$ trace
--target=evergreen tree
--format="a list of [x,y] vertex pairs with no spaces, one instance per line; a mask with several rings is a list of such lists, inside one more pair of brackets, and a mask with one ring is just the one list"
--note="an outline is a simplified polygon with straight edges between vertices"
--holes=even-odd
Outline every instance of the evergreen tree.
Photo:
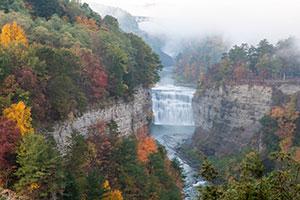
[[97,169],[90,169],[86,178],[84,193],[84,197],[85,196],[87,200],[100,200],[105,198],[106,196],[107,198],[106,192],[107,194],[107,189],[104,187],[105,179],[104,180]]
[[276,199],[285,199],[290,200],[295,199],[300,199],[299,189],[300,191],[299,176],[300,167],[299,163],[292,158],[289,153],[279,152],[270,154],[271,157],[276,160],[278,168],[267,174],[257,153],[251,152],[243,160],[240,165],[240,174],[238,178],[230,177],[227,181],[227,183],[217,184],[217,179],[219,175],[212,166],[212,165],[202,153],[203,159],[201,174],[201,176],[211,183],[203,187],[199,187],[200,195],[197,199],[208,200],[230,200],[235,199],[244,200],[251,199],[255,200]]
[[47,142],[44,137],[38,135],[30,134],[26,134],[22,139],[20,146],[17,150],[17,162],[20,166],[16,173],[19,179],[15,186],[16,190],[21,194],[29,195],[34,199],[47,199],[54,198],[62,194],[64,186],[63,182],[64,180],[63,172],[62,167],[62,160],[58,150],[52,147],[50,143]]
[[57,0],[26,0],[31,3],[35,12],[34,13],[35,15],[40,17],[44,17],[48,19],[54,14],[56,14],[60,15],[63,13],[63,9],[62,8]]
[[64,157],[64,169],[66,177],[66,185],[63,197],[67,200],[79,200],[82,195],[83,191],[83,183],[86,176],[86,171],[85,167],[86,159],[87,143],[84,137],[77,132],[73,132],[68,142],[69,144],[67,147],[66,151],[66,155]]

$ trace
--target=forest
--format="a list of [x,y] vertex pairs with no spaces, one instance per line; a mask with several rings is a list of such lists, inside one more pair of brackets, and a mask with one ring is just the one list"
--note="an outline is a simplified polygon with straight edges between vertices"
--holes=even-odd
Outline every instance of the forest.
[[188,43],[181,53],[178,54],[176,58],[176,64],[173,70],[175,80],[181,83],[188,83],[192,84],[197,85],[200,76],[207,72],[207,71],[211,66],[220,62],[222,54],[226,52],[228,48],[228,46],[221,37],[216,36],[214,37],[209,37],[202,39],[195,40],[195,39]]
[[140,133],[126,138],[121,138],[116,122],[112,121],[108,123],[98,122],[89,128],[88,137],[84,137],[77,131],[72,132],[68,142],[61,150],[52,136],[43,132],[43,128],[50,128],[54,122],[67,119],[72,115],[79,116],[88,109],[103,108],[119,99],[133,101],[137,86],[150,87],[159,80],[159,72],[162,68],[159,58],[145,42],[136,35],[122,32],[116,19],[110,16],[102,17],[96,13],[85,3],[73,0],[2,0],[0,4],[0,114],[0,191],[9,189],[24,199],[85,199],[89,200],[156,199],[182,199],[183,174],[177,159],[171,161],[167,158],[166,150],[147,135],[147,128],[141,128]]
[[[201,151],[196,151],[198,155],[197,158],[201,167],[201,176],[211,183],[203,187],[198,188],[201,194],[198,199],[208,200],[213,199],[219,200],[220,199],[256,199],[260,200],[267,199],[300,199],[299,193],[300,189],[300,135],[300,120],[299,116],[300,110],[299,102],[300,98],[300,92],[293,95],[284,95],[280,93],[274,95],[273,108],[268,111],[260,121],[261,126],[260,135],[254,138],[252,143],[256,146],[259,142],[263,142],[266,146],[265,150],[258,153],[258,150],[250,148],[232,155],[225,156],[221,158],[217,158],[213,156],[205,156]],[[260,136],[262,141],[258,140]]]
[[223,54],[220,62],[211,66],[206,73],[198,77],[199,88],[212,87],[224,87],[225,85],[244,84],[266,84],[274,82],[291,81],[296,81],[299,79],[300,65],[300,52],[295,38],[287,38],[289,39],[280,40],[275,46],[265,39],[260,41],[257,46],[249,45],[246,43],[239,45],[235,45],[227,52]]
[[268,40],[265,39],[260,41],[256,46],[245,43],[239,45],[235,45],[228,50],[228,44],[219,37],[210,37],[199,40],[196,40],[187,45],[187,46],[176,58],[177,65],[174,68],[174,78],[180,83],[192,83],[196,85],[200,82],[200,84],[207,84],[210,86],[216,86],[229,84],[254,83],[265,82],[269,80],[279,80],[294,79],[300,76],[299,73],[299,66],[300,62],[299,58],[300,52],[295,38],[289,38],[284,40],[280,40],[276,45],[270,44]]
[[[257,136],[252,139],[251,143],[256,146],[260,143],[266,144],[266,148],[258,153],[258,150],[250,147],[233,155],[228,155],[219,157],[215,156],[207,156],[197,150],[189,155],[201,165],[201,176],[209,182],[206,186],[198,188],[200,192],[199,200],[224,199],[255,199],[259,200],[268,199],[300,199],[299,193],[300,189],[300,110],[300,93],[284,94],[275,88],[281,84],[290,84],[299,85],[300,59],[300,51],[297,45],[295,38],[289,38],[284,40],[280,40],[275,46],[266,40],[261,40],[257,46],[245,44],[235,45],[228,51],[222,54],[220,61],[213,64],[208,65],[202,73],[198,73],[198,86],[196,95],[204,94],[206,90],[212,89],[223,89],[226,93],[226,87],[241,85],[247,85],[250,87],[257,85],[267,86],[273,88],[272,101],[271,109],[268,110],[260,121],[259,121],[261,128]],[[196,63],[194,58],[190,57],[185,63]],[[183,62],[183,58],[178,60],[179,65]],[[202,65],[198,64],[199,69],[204,69]]]

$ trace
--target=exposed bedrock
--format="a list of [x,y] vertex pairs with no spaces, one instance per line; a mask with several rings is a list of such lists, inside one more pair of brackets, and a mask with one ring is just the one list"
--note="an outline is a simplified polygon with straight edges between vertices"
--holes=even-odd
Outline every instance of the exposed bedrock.
[[246,85],[242,85],[226,87],[226,89],[207,89],[202,92],[197,92],[194,97],[192,103],[194,119],[196,128],[192,140],[192,145],[203,151],[208,155],[212,155],[221,156],[239,152],[250,146],[260,151],[263,151],[264,145],[259,141],[259,131],[261,127],[259,121],[272,106],[272,96],[279,91],[285,94],[289,95],[300,91],[300,85],[295,85],[283,84],[279,86],[266,86],[256,85],[252,86]]
[[119,130],[122,136],[127,136],[136,132],[140,128],[147,125],[148,110],[151,109],[151,100],[150,96],[149,89],[141,87],[139,87],[133,101],[128,102],[121,100],[118,101],[113,104],[112,105],[102,109],[95,109],[87,111],[81,116],[77,118],[73,118],[60,122],[56,123],[54,126],[54,131],[51,133],[60,145],[64,145],[71,133],[75,130],[79,132],[84,135],[86,135],[90,126],[94,125],[97,121],[102,122],[108,122],[113,119],[118,125]]

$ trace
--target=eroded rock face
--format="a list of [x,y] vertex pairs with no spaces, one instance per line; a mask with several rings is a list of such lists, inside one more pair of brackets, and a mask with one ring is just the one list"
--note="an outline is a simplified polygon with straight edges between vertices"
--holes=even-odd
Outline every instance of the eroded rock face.
[[[300,91],[300,86],[283,85],[275,87],[253,85],[255,86],[244,85],[232,86],[225,89],[208,89],[201,93],[197,92],[193,99],[192,105],[196,129],[192,139],[192,144],[208,155],[212,155],[221,156],[239,152],[250,146],[258,150],[261,151],[261,145],[257,142],[253,141],[255,135],[258,134],[261,127],[259,121],[271,107],[272,103],[272,96],[275,90],[279,90],[283,93],[288,95]],[[256,144],[258,146],[251,146],[252,144]]]
[[137,92],[135,96],[135,100],[131,102],[127,102],[120,100],[114,104],[110,106],[103,109],[99,109],[91,110],[86,112],[80,117],[76,118],[72,118],[68,120],[57,123],[54,127],[54,131],[50,133],[53,134],[59,145],[62,146],[66,143],[68,138],[74,130],[79,132],[84,135],[86,135],[88,131],[88,128],[96,123],[96,121],[103,122],[108,122],[113,119],[118,125],[121,136],[127,136],[136,132],[140,128],[148,124],[147,118],[148,114],[148,110],[151,109],[151,100],[148,88],[138,87]]

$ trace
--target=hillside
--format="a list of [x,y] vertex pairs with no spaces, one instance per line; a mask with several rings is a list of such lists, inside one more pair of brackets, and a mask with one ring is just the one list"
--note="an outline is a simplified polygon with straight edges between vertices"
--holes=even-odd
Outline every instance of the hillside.
[[[300,52],[297,46],[297,41],[293,38],[279,41],[276,45],[271,44],[266,40],[262,40],[256,47],[245,44],[233,46],[228,52],[223,54],[221,60],[207,68],[205,73],[200,76],[197,90],[193,98],[192,105],[195,124],[195,130],[193,138],[181,147],[180,151],[192,160],[201,165],[201,176],[212,184],[198,188],[201,194],[198,199],[208,200],[213,199],[274,199],[278,198],[285,199],[300,199],[298,191],[300,187],[299,182],[300,125],[299,116],[300,85],[299,78],[300,62],[299,58]],[[200,57],[186,57],[186,63],[193,62]]]
[[[177,161],[170,161],[163,146],[155,143],[154,139],[147,136],[147,121],[149,105],[149,94],[147,89],[159,80],[158,74],[162,67],[159,58],[141,38],[131,33],[125,33],[120,30],[117,19],[111,16],[102,17],[91,9],[87,4],[66,0],[7,0],[0,3],[0,137],[0,199],[7,198],[6,190],[13,191],[22,199],[106,199],[182,199],[182,170]],[[1,194],[1,188],[5,188],[5,194]]]
[[103,5],[91,2],[90,5],[95,11],[99,13],[103,16],[110,15],[118,19],[119,23],[120,23],[120,27],[124,32],[129,33],[133,33],[139,36],[152,48],[154,52],[158,54],[160,58],[162,63],[165,67],[172,66],[176,63],[175,62],[173,58],[162,51],[162,50],[164,46],[164,39],[158,36],[151,35],[140,29],[137,21],[137,17],[133,16],[129,13],[119,8]]
[[222,41],[222,38],[218,37],[209,37],[199,40],[193,40],[188,43],[183,50],[176,58],[176,64],[174,68],[174,78],[180,83],[187,83],[197,85],[198,79],[199,81],[200,76],[207,72],[208,68],[212,67],[212,66],[220,61],[223,53],[225,53],[227,49],[226,43]]
[[[298,137],[298,102],[300,86],[299,81],[300,60],[299,59],[300,51],[296,48],[294,39],[280,40],[275,47],[266,40],[262,40],[256,47],[245,44],[233,46],[227,53],[223,54],[221,61],[209,68],[205,74],[199,79],[197,92],[194,96],[193,101],[194,118],[196,126],[193,143],[201,149],[206,150],[208,154],[213,156],[222,157],[246,150],[250,147],[254,148],[262,153],[269,153],[273,150],[284,149],[287,151],[293,147],[297,148],[299,142]],[[292,135],[288,136],[284,134],[285,136],[279,134],[281,128],[285,127],[285,123],[296,123],[291,130],[281,130],[285,132],[293,131]],[[290,116],[281,120],[288,107],[290,112]],[[273,137],[270,136],[271,133],[264,133],[265,130],[272,131]],[[265,146],[273,143],[272,150],[270,146]],[[286,143],[288,137],[290,142]],[[295,118],[288,118],[295,115]],[[271,126],[268,128],[263,126]],[[272,142],[268,140],[272,138]]]

